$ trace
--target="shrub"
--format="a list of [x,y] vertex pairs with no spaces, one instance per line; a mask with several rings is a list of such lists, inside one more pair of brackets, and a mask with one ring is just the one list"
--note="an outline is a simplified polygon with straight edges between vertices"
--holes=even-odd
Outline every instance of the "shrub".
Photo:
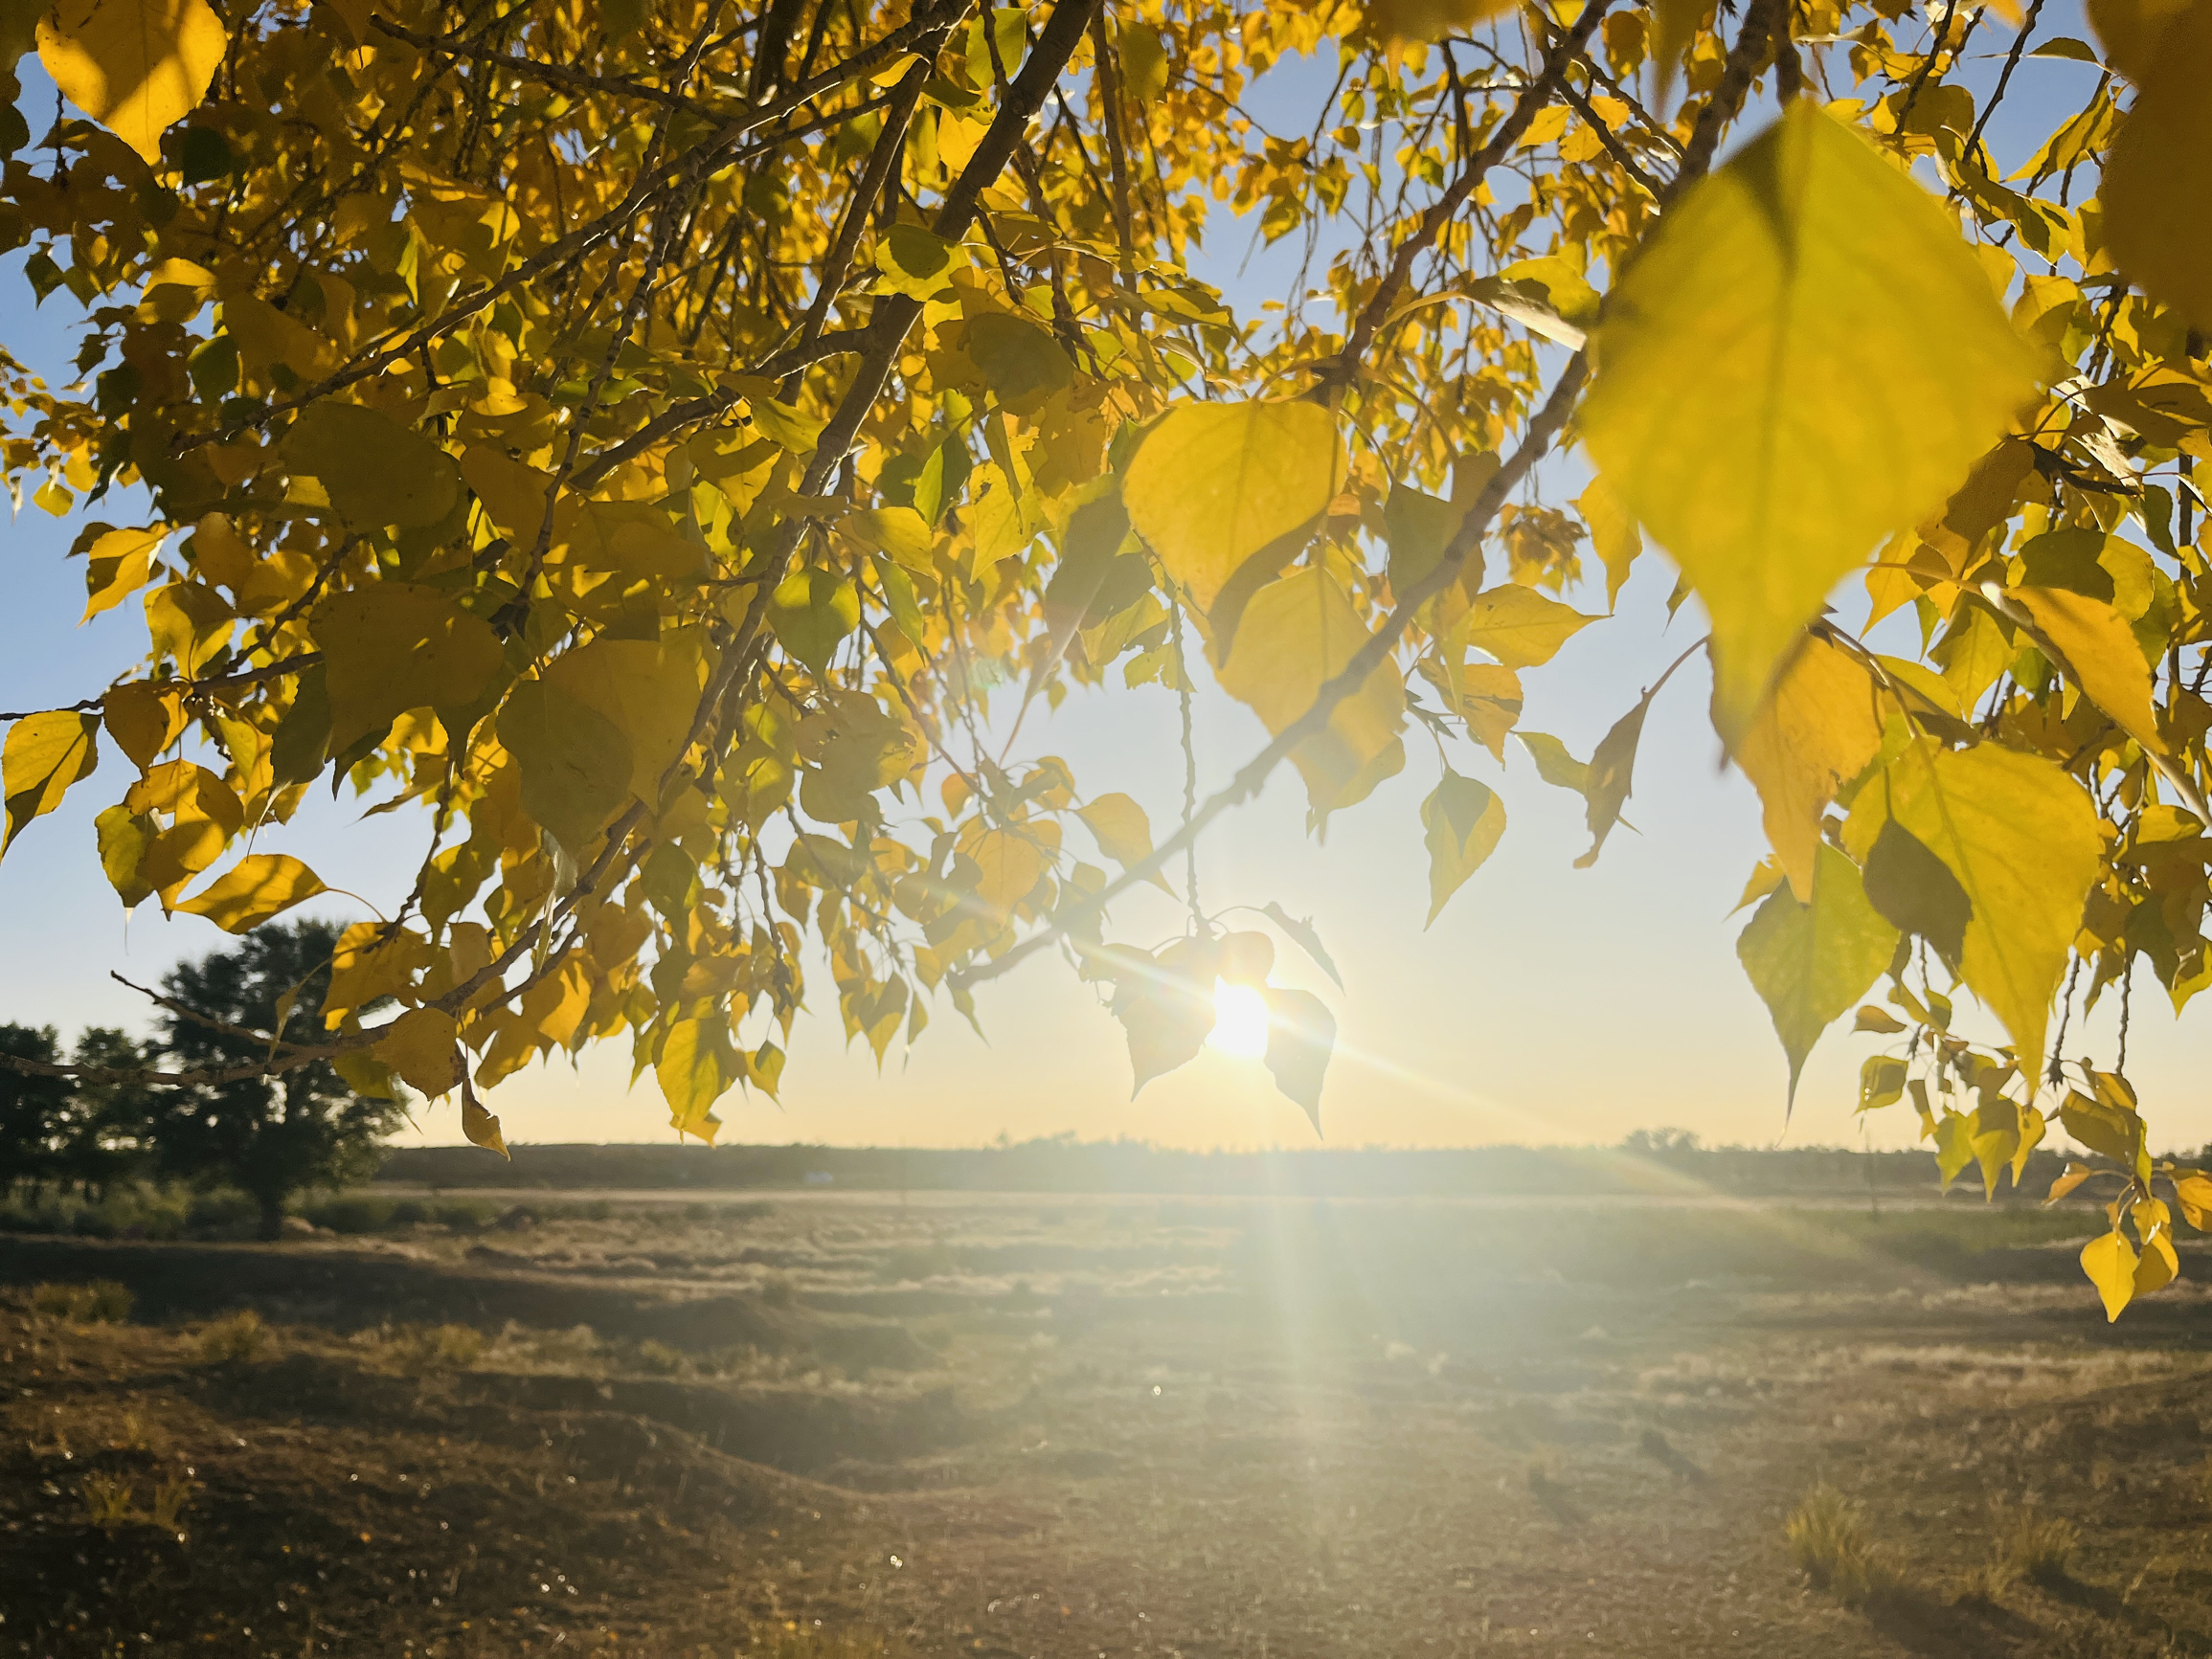
[[449,1323],[434,1327],[422,1326],[401,1327],[387,1340],[387,1352],[402,1371],[420,1377],[434,1372],[466,1370],[482,1356],[487,1342],[483,1334],[468,1326]]
[[348,1196],[325,1200],[305,1207],[303,1212],[314,1224],[343,1235],[361,1235],[380,1231],[391,1223],[395,1206],[391,1199]]
[[1794,1560],[1815,1588],[1831,1593],[1847,1605],[1859,1606],[1896,1586],[1896,1573],[1878,1545],[1867,1536],[1860,1507],[1824,1483],[1814,1487],[1787,1518],[1784,1531]]
[[211,1363],[248,1362],[260,1356],[267,1345],[269,1333],[259,1315],[249,1308],[204,1327],[198,1341],[200,1356]]
[[79,1323],[121,1323],[128,1318],[135,1301],[130,1291],[121,1284],[107,1280],[98,1280],[82,1285],[40,1284],[32,1292],[33,1307],[38,1312]]
[[684,1364],[684,1356],[680,1351],[670,1345],[656,1339],[646,1339],[640,1343],[637,1354],[639,1367],[652,1375],[672,1376],[681,1371]]
[[497,1212],[492,1206],[485,1203],[462,1201],[441,1203],[435,1211],[435,1219],[440,1224],[454,1231],[470,1232],[479,1230],[486,1224]]

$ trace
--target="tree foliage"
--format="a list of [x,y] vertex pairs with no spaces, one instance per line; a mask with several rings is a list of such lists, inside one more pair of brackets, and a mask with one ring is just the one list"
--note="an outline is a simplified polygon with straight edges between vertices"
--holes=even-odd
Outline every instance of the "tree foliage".
[[[1140,1081],[1196,1052],[1215,977],[1248,976],[1269,940],[1207,918],[1157,951],[1107,938],[1108,907],[1290,760],[1319,822],[1402,769],[1416,727],[1447,756],[1420,819],[1440,908],[1505,833],[1509,801],[1458,770],[1522,742],[1546,782],[1585,796],[1593,860],[1627,804],[1655,685],[1584,763],[1524,719],[1523,679],[1600,615],[1578,602],[1593,556],[1610,604],[1649,535],[1710,624],[1715,729],[1760,792],[1772,848],[1741,953],[1796,1069],[1821,1029],[1886,981],[1857,1025],[1901,1040],[1867,1064],[1862,1108],[1911,1098],[1946,1174],[2017,1172],[2054,1116],[2122,1182],[2091,1273],[2112,1306],[2172,1272],[2171,1212],[2202,1177],[2152,1165],[2124,1069],[2065,1055],[2068,1018],[2145,967],[2179,1006],[2206,983],[2206,562],[2193,465],[2207,454],[2206,9],[2092,0],[2098,43],[2048,36],[2008,6],[1463,0],[1061,0],[1055,5],[354,0],[73,0],[9,28],[75,105],[44,136],[9,132],[0,228],[40,298],[66,288],[88,311],[77,386],[56,390],[10,366],[9,479],[49,511],[147,501],[149,522],[84,529],[87,611],[143,605],[153,649],[141,675],[11,724],[4,748],[7,839],[98,773],[100,855],[120,895],[248,930],[322,889],[274,833],[322,783],[418,809],[426,856],[396,912],[339,937],[315,1039],[197,1063],[210,1084],[332,1065],[358,1089],[461,1090],[472,1138],[499,1140],[477,1094],[540,1054],[626,1035],[682,1131],[710,1136],[730,1087],[776,1089],[808,950],[824,951],[844,1028],[879,1056],[986,979],[1052,946],[1111,993]],[[1273,741],[1170,833],[1016,742],[1013,709],[1107,681],[1186,695],[1199,653]],[[1302,281],[1275,308],[1241,317],[1188,264],[1230,214],[1305,250]],[[2032,156],[1998,161],[1989,117],[2027,55],[2084,62],[2087,99]],[[1330,1033],[1318,1000],[1274,990],[1276,1077],[1317,1113]],[[1244,101],[1260,77],[1308,53],[1335,75],[1306,132],[1267,131]],[[1961,981],[2010,1041],[1972,1043],[1950,1028]],[[1597,472],[1572,501],[1537,460],[1567,444]],[[1825,606],[1862,572],[1879,642]],[[2001,77],[1978,102],[1960,66],[1994,51]]]

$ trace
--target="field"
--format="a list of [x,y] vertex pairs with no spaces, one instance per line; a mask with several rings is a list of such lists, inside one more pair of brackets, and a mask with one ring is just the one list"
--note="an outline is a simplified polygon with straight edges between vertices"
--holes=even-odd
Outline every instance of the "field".
[[2147,1655],[2212,1653],[2211,1262],[2186,1250],[2185,1281],[2108,1327],[2072,1261],[2093,1212],[1635,1201],[1201,1199],[809,1193],[709,1200],[504,1195],[480,1206],[392,1212],[389,1197],[326,1217],[367,1231],[257,1244],[13,1237],[0,1246],[0,1654],[414,1654],[1146,1655],[1237,1659],[1418,1655]]

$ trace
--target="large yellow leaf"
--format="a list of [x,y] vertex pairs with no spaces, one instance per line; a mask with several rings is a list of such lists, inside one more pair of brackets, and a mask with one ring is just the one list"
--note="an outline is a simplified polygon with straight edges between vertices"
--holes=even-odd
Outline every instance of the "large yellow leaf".
[[400,1016],[372,1048],[374,1055],[410,1086],[431,1099],[442,1096],[461,1085],[463,1070],[457,1022],[452,1016],[435,1008],[416,1008]]
[[1433,42],[1448,35],[1464,34],[1511,9],[1514,0],[1369,0],[1366,10],[1368,29],[1376,35],[1393,44]]
[[1859,795],[1843,839],[1854,856],[1866,860],[1885,822],[1892,820],[1942,863],[1971,907],[1963,930],[1959,968],[1964,980],[2010,1031],[2023,1075],[2040,1076],[2049,1007],[2063,974],[2103,851],[2097,812],[2083,787],[2050,761],[1986,744],[1956,751],[1921,738],[1907,748]]
[[498,713],[498,737],[521,766],[521,804],[530,818],[555,840],[579,865],[587,863],[592,842],[628,799],[635,760],[621,729],[608,716],[547,680],[528,680],[515,686]]
[[1197,605],[1208,610],[1231,574],[1253,554],[1320,515],[1337,493],[1343,474],[1342,453],[1331,413],[1320,404],[1303,401],[1186,405],[1172,411],[1151,430],[1128,465],[1122,499],[1133,526]]
[[628,793],[650,808],[659,802],[662,777],[684,754],[706,682],[703,635],[699,629],[673,630],[657,640],[620,639],[602,637],[555,660],[543,673],[546,684],[603,716],[621,734],[629,752]]
[[1867,766],[1880,749],[1883,733],[1883,698],[1865,665],[1854,656],[1819,638],[1809,636],[1733,748],[1733,758],[1760,792],[1767,836],[1799,903],[1813,900],[1815,859],[1822,815],[1839,789]]
[[152,558],[169,532],[166,525],[146,527],[110,530],[99,537],[88,549],[87,583],[87,604],[81,620],[87,620],[120,603],[122,599],[145,586],[150,578]]
[[175,907],[176,910],[204,916],[231,933],[242,933],[286,909],[327,890],[320,879],[298,859],[286,854],[255,854],[245,859],[195,897]]
[[313,637],[325,655],[332,754],[342,754],[360,738],[388,728],[393,719],[410,707],[431,706],[444,718],[466,709],[484,695],[504,659],[499,638],[487,623],[459,609],[443,592],[423,585],[383,582],[325,599],[312,613]]
[[114,133],[149,164],[159,164],[162,132],[200,103],[229,44],[222,20],[205,0],[65,0],[36,25],[40,61],[64,96]]
[[[1272,734],[1279,734],[1312,709],[1322,685],[1346,666],[1367,633],[1336,577],[1321,568],[1307,568],[1259,589],[1246,609],[1230,656],[1219,676],[1222,686],[1255,710]],[[1323,732],[1294,749],[1292,757],[1306,780],[1311,808],[1319,815],[1357,802],[1404,762],[1398,735],[1405,705],[1403,679],[1387,658],[1357,691],[1336,706]]]
[[1595,618],[1525,587],[1508,584],[1478,594],[1451,632],[1453,644],[1483,650],[1507,668],[1516,670],[1546,664],[1573,635]]
[[[1092,832],[1102,853],[1127,867],[1151,857],[1154,849],[1148,818],[1140,805],[1126,794],[1112,793],[1095,796],[1075,814]],[[1156,869],[1150,878],[1154,885],[1172,891],[1163,876]]]
[[681,1134],[690,1134],[711,1143],[721,1123],[711,1109],[745,1072],[743,1058],[734,1052],[727,1022],[717,1018],[681,1020],[669,1028],[655,1065],[655,1075],[671,1111],[670,1124]]
[[2212,327],[2212,229],[2198,207],[2212,189],[2212,103],[2202,93],[2212,69],[2212,7],[2192,5],[2158,34],[2156,53],[2137,78],[2139,90],[2108,156],[2100,191],[2108,248],[2120,270],[2154,298],[2175,307],[2197,328]]
[[1680,202],[1614,289],[1594,344],[1598,372],[1580,415],[1589,446],[1613,489],[1681,565],[1713,619],[1717,709],[1725,734],[1744,729],[1782,659],[1836,583],[1891,531],[1918,522],[1939,506],[2033,387],[2029,350],[2003,315],[1980,266],[1936,201],[1816,104],[1803,101]]
[[1789,1099],[1793,1102],[1804,1062],[1825,1027],[1851,1008],[1891,962],[1899,933],[1868,902],[1857,866],[1836,849],[1817,842],[1810,902],[1801,902],[1786,887],[1769,894],[1738,940],[1737,953],[1749,978],[1767,1006],[1789,1061]]
[[978,839],[971,855],[980,872],[975,891],[979,900],[993,911],[1000,922],[1035,887],[1046,872],[1047,853],[1033,825],[989,829]]
[[2172,22],[2191,9],[2190,0],[2088,0],[2087,14],[2107,53],[2108,61],[2140,85],[2159,62],[2161,42]]
[[55,809],[70,786],[96,770],[99,717],[89,713],[58,710],[30,714],[11,725],[4,745],[0,747],[0,791],[5,796],[5,830],[0,836],[1,854],[31,820]]
[[333,507],[355,528],[369,530],[394,525],[409,527],[432,526],[447,516],[458,499],[461,471],[451,457],[426,437],[373,409],[322,400],[304,411],[282,442],[286,463],[295,471],[310,475],[322,484]]
[[2081,1266],[2100,1295],[2110,1322],[2114,1322],[2134,1294],[2137,1256],[2123,1235],[2116,1230],[2092,1240],[2080,1251]]

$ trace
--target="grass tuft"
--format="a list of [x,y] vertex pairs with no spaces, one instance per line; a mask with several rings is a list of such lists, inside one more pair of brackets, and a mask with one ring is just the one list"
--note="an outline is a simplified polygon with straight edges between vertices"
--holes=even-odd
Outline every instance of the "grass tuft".
[[1898,1574],[1880,1546],[1867,1535],[1861,1508],[1824,1482],[1812,1488],[1787,1518],[1784,1531],[1794,1560],[1815,1588],[1831,1594],[1848,1606],[1860,1606],[1897,1587]]
[[2040,1516],[2032,1507],[2020,1511],[1997,1541],[1997,1558],[2007,1565],[2016,1581],[2021,1578],[2043,1585],[2065,1581],[2068,1565],[2080,1540],[2077,1525],[2063,1516]]
[[203,1328],[198,1344],[201,1358],[212,1363],[244,1363],[259,1357],[266,1348],[270,1334],[259,1315],[249,1308]]
[[485,1353],[487,1341],[482,1333],[465,1325],[449,1323],[437,1326],[406,1326],[394,1331],[385,1349],[401,1372],[420,1377],[434,1372],[469,1370]]

